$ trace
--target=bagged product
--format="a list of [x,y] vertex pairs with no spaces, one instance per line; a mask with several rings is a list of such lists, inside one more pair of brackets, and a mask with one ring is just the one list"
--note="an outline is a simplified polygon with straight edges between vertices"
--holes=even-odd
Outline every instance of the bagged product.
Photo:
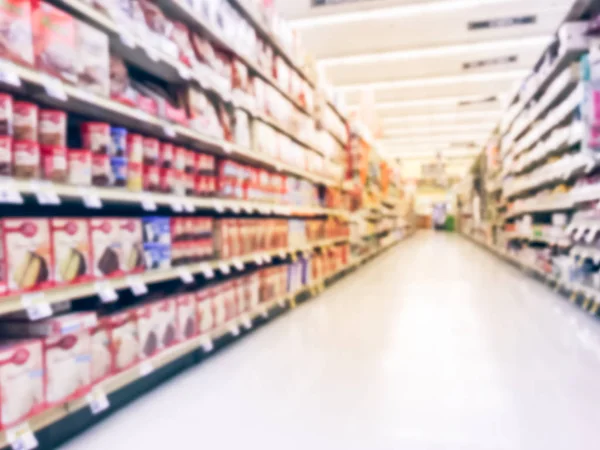
[[123,248],[121,239],[120,224],[120,219],[108,218],[92,218],[90,221],[90,236],[92,251],[93,273],[96,278],[118,276],[123,274],[122,270]]
[[0,45],[0,58],[5,58],[29,66],[33,65],[34,61],[31,5],[33,3],[29,0],[0,0],[0,38],[2,45]]
[[43,1],[32,0],[32,19],[34,35],[34,46],[35,64],[37,68],[53,76],[61,78],[72,83],[77,82],[77,71],[76,64],[77,58],[75,20],[67,13]]
[[65,218],[52,218],[50,221],[50,228],[53,250],[53,259],[52,266],[54,269],[54,279],[57,284],[73,284],[93,279],[93,272],[91,262],[91,251],[89,237],[89,223],[87,219]]
[[108,97],[110,93],[110,88],[109,47],[108,36],[103,32],[81,21],[76,21],[77,47],[77,77],[79,86],[93,93],[104,97]]
[[2,402],[0,406],[0,428],[5,429],[24,421],[41,411],[44,407],[44,372],[42,343],[39,339],[23,340],[5,340],[0,341],[0,388],[2,392]]

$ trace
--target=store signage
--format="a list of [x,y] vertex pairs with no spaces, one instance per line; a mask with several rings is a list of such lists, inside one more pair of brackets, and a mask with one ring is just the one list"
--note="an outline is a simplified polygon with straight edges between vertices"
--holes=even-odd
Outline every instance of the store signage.
[[532,15],[528,15],[526,16],[522,16],[503,18],[480,21],[474,21],[468,22],[467,26],[469,30],[478,30],[509,27],[513,26],[535,24],[538,16]]
[[463,63],[463,70],[469,70],[482,68],[492,66],[503,65],[517,62],[518,58],[516,55],[509,55],[511,56],[506,56],[466,62]]

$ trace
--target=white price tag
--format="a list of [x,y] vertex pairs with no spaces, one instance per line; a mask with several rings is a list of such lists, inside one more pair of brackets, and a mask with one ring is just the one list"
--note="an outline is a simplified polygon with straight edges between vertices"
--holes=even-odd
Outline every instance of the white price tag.
[[245,270],[244,269],[244,263],[239,259],[235,259],[233,263],[234,267],[239,271]]
[[279,256],[282,258],[286,258],[287,256],[287,252],[285,250],[281,250],[280,252],[279,250]]
[[230,324],[228,328],[230,332],[233,336],[238,336],[240,333],[239,325],[237,324]]
[[269,316],[268,308],[266,307],[265,306],[262,312],[262,314],[263,318],[267,319]]
[[270,263],[272,262],[272,258],[270,254],[266,253],[267,254],[264,254],[263,258],[266,263]]
[[144,49],[149,58],[154,61],[157,62],[159,59],[158,53],[150,46],[146,46],[148,47],[144,47]]
[[96,415],[108,409],[110,405],[108,398],[105,392],[98,386],[95,386],[89,394],[87,394],[86,399],[90,407],[92,414]]
[[38,202],[41,205],[59,205],[61,202],[59,197],[55,190],[53,183],[46,181],[31,180],[30,185],[32,190],[35,194]]
[[63,82],[60,79],[46,75],[42,75],[42,83],[45,91],[48,96],[59,100],[63,102],[67,100],[67,94],[66,94]]
[[192,202],[191,200],[188,200],[183,202],[183,207],[186,212],[190,213],[194,213],[195,211],[195,207]]
[[114,288],[109,281],[105,280],[103,281],[97,281],[95,284],[95,289],[97,294],[100,298],[103,303],[112,303],[117,301],[119,297],[117,292]]
[[210,279],[214,278],[215,274],[213,268],[207,263],[203,263],[200,269],[200,270],[206,279]]
[[184,209],[183,204],[176,200],[172,200],[171,203],[171,208],[173,212],[179,213],[183,212]]
[[0,178],[0,203],[19,204],[23,204],[23,199],[21,195],[17,189],[14,180],[11,178]]
[[194,277],[190,271],[187,268],[181,267],[179,268],[178,269],[178,273],[180,278],[184,284],[191,284],[195,281]]
[[45,292],[37,292],[35,293],[23,294],[21,298],[21,303],[26,310],[28,317],[31,321],[37,321],[52,316],[53,312],[50,304],[45,299]]
[[168,124],[165,124],[163,127],[163,131],[166,136],[170,138],[174,138],[176,135],[175,129],[172,125]]
[[6,430],[6,439],[11,446],[13,450],[32,450],[38,447],[38,441],[30,428],[28,422],[24,422],[16,426]]
[[240,213],[241,209],[240,206],[234,203],[235,204],[230,205],[230,208],[234,214],[236,214]]
[[215,210],[219,213],[221,213],[225,212],[225,209],[223,205],[220,201],[215,200],[214,202],[213,200],[213,206]]
[[201,341],[201,346],[206,353],[212,351],[214,347],[213,342],[210,336],[204,336]]
[[127,282],[132,292],[135,296],[139,296],[144,295],[148,293],[148,289],[146,285],[142,279],[138,274],[134,276],[127,276]]
[[191,74],[189,69],[185,66],[181,64],[179,64],[178,67],[178,72],[181,78],[185,80],[189,80],[191,78]]
[[84,204],[87,208],[92,209],[101,209],[103,205],[100,197],[95,189],[89,188],[80,187],[79,192],[82,198]]
[[278,300],[278,305],[283,308],[284,306],[285,308],[285,304],[287,300],[288,299],[283,298]]
[[135,45],[135,40],[133,36],[121,28],[120,35],[120,39],[122,43],[126,46],[130,48],[135,48],[136,44]]
[[222,147],[225,153],[229,153],[228,154],[233,152],[233,148],[231,144],[227,142],[224,141],[222,145]]
[[254,260],[256,264],[260,266],[261,265],[263,264],[263,259],[262,255],[258,254],[259,255],[255,255]]
[[151,362],[152,361],[143,361],[140,365],[139,367],[141,376],[146,376],[153,372],[154,368]]
[[224,262],[220,262],[219,265],[219,270],[220,270],[222,274],[226,275],[230,274],[230,269],[229,265]]
[[21,81],[19,77],[16,69],[14,65],[11,61],[2,60],[0,63],[0,82],[17,87],[21,87]]
[[240,320],[244,328],[248,329],[248,330],[252,328],[252,322],[248,314],[242,314]]
[[148,194],[141,194],[140,199],[141,205],[143,210],[148,211],[155,211],[157,210],[157,206],[153,198]]

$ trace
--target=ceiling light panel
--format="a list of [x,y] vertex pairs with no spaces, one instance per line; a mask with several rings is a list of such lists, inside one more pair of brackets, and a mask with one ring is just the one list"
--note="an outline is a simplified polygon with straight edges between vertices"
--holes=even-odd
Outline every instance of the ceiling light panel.
[[395,124],[422,123],[435,124],[442,122],[446,123],[451,122],[458,123],[468,121],[482,122],[483,121],[488,122],[500,119],[501,111],[493,111],[489,112],[482,112],[448,113],[438,114],[412,115],[400,117],[396,117],[384,118],[382,121],[385,131],[386,125]]
[[477,122],[478,123],[445,126],[441,125],[434,125],[423,127],[408,126],[403,128],[391,127],[387,127],[383,129],[384,138],[409,137],[423,135],[439,135],[468,133],[471,132],[473,133],[487,131],[491,132],[497,124],[496,122],[481,123]]

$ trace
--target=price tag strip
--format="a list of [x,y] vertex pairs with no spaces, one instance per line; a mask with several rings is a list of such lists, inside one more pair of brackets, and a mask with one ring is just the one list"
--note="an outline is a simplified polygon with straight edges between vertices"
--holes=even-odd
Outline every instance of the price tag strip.
[[239,336],[240,332],[239,326],[237,323],[233,323],[228,326],[228,328],[231,334],[235,337]]
[[37,293],[23,294],[21,298],[21,302],[27,313],[29,320],[35,321],[50,317],[53,313],[51,306],[45,299],[45,292],[35,292]]
[[242,314],[240,320],[244,328],[248,329],[248,330],[252,328],[252,322],[249,315],[247,313],[243,313],[245,314]]
[[155,211],[157,210],[157,206],[154,200],[150,195],[146,194],[142,194],[140,197],[140,202],[143,210],[148,211]]
[[220,270],[222,274],[226,275],[230,274],[231,271],[229,265],[224,262],[220,262],[219,265],[219,270]]
[[235,259],[233,263],[234,267],[239,271],[243,271],[244,269],[244,263],[239,259]]
[[90,188],[79,187],[79,192],[82,198],[84,206],[90,209],[101,209],[103,205],[100,197],[94,189]]
[[34,434],[30,428],[28,422],[24,422],[12,428],[6,429],[6,438],[13,450],[32,450],[38,447],[39,444]]
[[154,367],[151,361],[147,360],[142,362],[139,367],[141,376],[146,376],[153,372],[154,371]]
[[59,205],[61,202],[59,197],[55,190],[54,186],[51,182],[45,181],[31,180],[30,185],[32,190],[35,194],[37,200],[40,205]]
[[214,347],[213,342],[210,336],[206,335],[201,338],[201,342],[200,343],[203,350],[203,351],[207,353],[212,351]]
[[144,295],[148,293],[148,287],[139,275],[133,276],[127,276],[127,283],[130,288],[132,292],[135,296],[139,296]]
[[17,190],[15,182],[12,178],[6,178],[2,177],[0,180],[0,203],[17,204],[23,204],[23,199],[19,191]]
[[210,279],[214,278],[215,274],[213,268],[207,263],[203,263],[201,266],[200,270],[206,279]]
[[195,280],[193,276],[190,271],[187,268],[181,267],[179,268],[178,269],[178,273],[181,280],[184,284],[190,284],[194,283]]
[[60,79],[44,74],[42,77],[42,84],[46,93],[48,96],[64,102],[68,99],[63,83]]
[[96,415],[106,410],[110,407],[110,403],[106,394],[100,386],[95,386],[91,391],[86,397],[86,399],[90,407],[90,409],[93,415]]
[[11,85],[17,87],[21,87],[21,81],[16,69],[13,63],[9,61],[4,60],[0,60],[0,81],[6,84]]
[[117,292],[108,279],[103,281],[97,281],[95,284],[95,288],[96,292],[100,298],[103,303],[112,303],[117,301],[119,297]]

